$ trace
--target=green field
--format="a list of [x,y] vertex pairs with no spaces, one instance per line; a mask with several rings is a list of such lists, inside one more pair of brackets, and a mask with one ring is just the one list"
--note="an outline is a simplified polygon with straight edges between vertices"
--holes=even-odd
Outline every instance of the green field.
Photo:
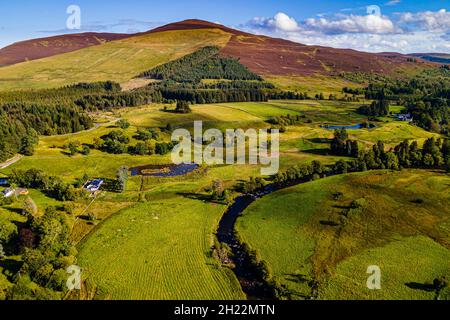
[[[120,212],[102,224],[96,232],[80,245],[79,264],[83,266],[91,279],[98,285],[101,293],[105,293],[106,298],[119,299],[243,299],[244,296],[236,279],[229,269],[221,268],[216,260],[210,256],[213,229],[224,210],[224,206],[192,200],[174,195],[168,199],[137,204]],[[169,196],[164,192],[164,198]]]
[[[245,298],[235,277],[231,270],[223,267],[211,255],[213,236],[219,220],[226,208],[225,205],[197,199],[197,195],[201,196],[214,179],[220,178],[232,185],[237,180],[256,174],[256,168],[248,166],[238,171],[229,166],[209,168],[208,175],[196,174],[185,177],[159,179],[155,178],[145,178],[142,184],[131,182],[124,197],[139,193],[142,200],[116,213],[99,224],[94,233],[85,238],[79,245],[79,264],[86,269],[86,276],[98,285],[100,294],[106,298],[121,299],[239,299]],[[115,196],[109,201],[119,201]],[[141,180],[137,177],[132,180]]]
[[[450,189],[449,70],[444,66],[393,53],[373,54],[314,46],[297,45],[288,41],[249,34],[197,20],[188,20],[116,40],[89,43],[94,35],[80,34],[62,38],[21,42],[4,48],[0,54],[21,56],[27,51],[25,62],[0,67],[0,178],[0,257],[0,300],[243,300],[270,297],[285,300],[450,300]],[[194,135],[194,122],[203,122],[203,132],[237,130],[279,130],[279,143],[273,135],[254,146],[250,133],[243,139],[247,161],[255,159],[248,149],[273,152],[270,156],[260,153],[257,160],[279,158],[279,171],[264,177],[261,164],[210,164],[206,159],[188,172],[173,163],[171,153],[177,142],[170,139],[176,129],[187,129],[192,137],[183,140],[196,146],[193,151],[182,148],[183,157],[203,148],[221,158],[215,146],[222,148],[231,140],[213,137],[207,142]],[[249,199],[254,200],[236,219],[234,239],[223,242],[222,223]],[[69,289],[67,268],[76,265],[82,269],[81,290]],[[375,265],[381,272],[381,289],[368,288],[369,269]],[[54,56],[32,60],[39,48]],[[412,122],[400,121],[399,113],[411,113]],[[286,17],[279,14],[267,24],[275,26]],[[58,51],[87,45],[82,49],[62,54]],[[216,101],[265,101],[251,102],[204,103]],[[36,47],[24,50],[32,42]],[[93,183],[102,185],[92,190]],[[40,135],[73,132],[60,135]]]
[[[199,173],[173,178],[150,178],[130,177],[125,193],[102,192],[91,205],[91,199],[76,201],[74,214],[69,217],[72,230],[71,240],[79,247],[79,265],[85,268],[85,276],[98,286],[99,297],[117,299],[245,299],[233,271],[221,266],[211,255],[212,240],[219,220],[227,206],[206,201],[208,189],[216,178],[222,180],[227,188],[231,189],[241,181],[260,174],[258,165],[209,167]],[[123,132],[129,137],[131,146],[137,142],[133,137],[138,128],[164,128],[169,122],[175,127],[192,128],[193,121],[202,120],[205,128],[270,128],[269,119],[274,116],[297,115],[304,116],[304,121],[289,127],[280,137],[281,170],[318,159],[325,164],[331,164],[342,158],[329,154],[329,140],[334,132],[321,127],[325,124],[346,125],[361,123],[367,119],[355,112],[359,104],[334,101],[301,101],[272,101],[265,103],[229,103],[192,106],[192,114],[175,114],[162,111],[165,105],[149,105],[140,107],[117,109],[112,113],[98,114],[98,125],[91,130],[62,136],[41,137],[34,156],[24,158],[2,171],[2,175],[9,175],[13,170],[37,168],[71,183],[85,174],[93,178],[114,179],[118,168],[123,165],[130,167],[152,164],[170,164],[170,156],[151,156],[114,155],[94,150],[87,156],[81,155],[69,156],[65,147],[69,142],[92,144],[94,139],[119,129],[113,120],[121,118],[128,120],[131,126]],[[311,294],[311,288],[302,279],[302,274],[312,279],[317,276],[322,282],[319,298],[333,298],[340,294],[336,291],[352,264],[367,260],[370,254],[379,254],[371,249],[390,248],[393,237],[410,241],[406,236],[429,236],[429,229],[409,233],[395,224],[395,235],[388,234],[373,246],[367,246],[365,236],[359,239],[365,245],[355,245],[355,239],[347,238],[333,253],[328,250],[333,235],[326,233],[327,228],[318,226],[316,220],[324,214],[330,219],[339,212],[330,201],[329,181],[336,181],[336,185],[346,189],[344,203],[336,205],[348,206],[348,201],[363,197],[358,191],[350,188],[346,182],[352,177],[336,177],[277,193],[254,204],[240,224],[241,234],[268,261],[276,276],[293,291],[293,298],[302,298]],[[361,187],[384,210],[391,212],[385,206],[393,205],[392,195],[400,192],[403,197],[425,197],[437,210],[448,189],[436,190],[448,178],[423,172],[417,173],[409,172],[382,176],[388,180]],[[413,125],[388,119],[376,124],[377,128],[348,131],[350,136],[368,147],[382,138],[387,145],[393,145],[406,138],[422,140],[433,135]],[[4,221],[15,222],[20,217],[23,196],[11,205],[0,208],[0,216]],[[35,190],[30,190],[30,196],[36,203],[41,214],[49,206],[64,205]],[[398,182],[407,179],[408,188],[417,187],[412,191],[391,190],[390,184]],[[423,222],[435,224],[430,213],[414,207],[418,215],[423,215]],[[441,221],[439,231],[448,237],[450,222]],[[411,281],[429,281],[425,273],[413,275]],[[93,223],[85,219],[86,212],[94,212],[97,218]],[[349,259],[340,259],[343,250],[344,244],[351,254]],[[436,254],[446,252],[442,245],[435,244]],[[411,291],[416,298],[430,296],[422,292]],[[418,249],[427,240],[417,237]],[[170,138],[167,133],[161,132],[161,137],[167,142]],[[388,269],[390,265],[386,264],[386,276],[395,277]],[[362,293],[351,297],[367,298],[367,294]],[[279,207],[288,204],[289,208],[280,211]],[[403,249],[393,246],[391,252]],[[402,288],[402,295],[411,290]],[[443,271],[436,266],[435,273]],[[404,200],[403,207],[411,204]]]
[[328,76],[315,74],[314,76],[269,76],[266,78],[283,90],[287,90],[305,92],[314,97],[315,94],[319,93],[323,93],[327,98],[329,94],[342,95],[342,88],[346,87],[355,88],[363,87],[363,84],[357,84],[346,80],[338,76]]
[[[261,258],[267,262],[277,280],[289,289],[292,298],[301,299],[312,295],[321,299],[434,299],[434,292],[419,289],[429,286],[435,278],[450,275],[450,233],[447,228],[450,218],[449,201],[450,177],[439,173],[413,170],[400,172],[375,172],[354,174],[329,178],[283,190],[259,200],[248,208],[238,223],[237,228],[242,240],[258,251]],[[373,291],[366,288],[367,268],[372,265],[380,266],[382,273],[382,289]],[[351,203],[357,199],[363,204],[362,208],[352,210]],[[311,281],[317,282],[317,289],[311,290]],[[414,289],[407,285],[418,287]]]

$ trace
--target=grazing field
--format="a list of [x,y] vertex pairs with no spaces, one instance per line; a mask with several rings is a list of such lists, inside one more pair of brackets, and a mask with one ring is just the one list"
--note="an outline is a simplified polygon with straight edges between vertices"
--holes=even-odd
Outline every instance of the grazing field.
[[[435,278],[450,276],[450,233],[446,227],[450,221],[449,197],[450,177],[442,173],[416,170],[407,170],[400,172],[379,171],[332,177],[283,190],[259,200],[249,207],[239,220],[237,228],[242,240],[258,251],[261,258],[267,262],[277,280],[289,290],[293,298],[305,298],[313,296],[322,299],[434,299],[435,292],[429,288]],[[382,274],[382,290],[367,290],[366,283],[368,277],[367,268],[372,265],[380,266]]]
[[210,256],[214,227],[224,210],[224,206],[176,196],[170,198],[140,203],[121,211],[105,222],[84,242],[80,245],[79,264],[83,266],[91,279],[99,286],[100,292],[105,294],[105,298],[118,299],[243,299],[244,296],[236,279],[229,269],[221,268],[216,260]]
[[[431,284],[434,279],[450,273],[450,250],[427,237],[415,236],[416,237],[400,238],[383,247],[366,250],[338,264],[336,271],[332,276],[320,296],[323,299],[354,299],[358,300],[363,299],[410,299],[431,300],[436,298],[435,292],[432,288]],[[367,278],[367,266],[377,264],[382,269],[382,277],[381,290],[367,290],[366,284]]]
[[146,34],[126,39],[115,41],[73,52],[33,61],[25,62],[15,65],[0,68],[0,90],[9,90],[39,88],[52,88],[80,82],[110,81],[126,82],[144,71],[148,70],[157,65],[176,59],[193,52],[202,47],[210,45],[215,45],[222,47],[227,43],[231,35],[219,30],[207,29],[202,30],[195,30],[173,31]]
[[[240,234],[268,263],[279,281],[288,287],[293,298],[334,298],[342,295],[338,288],[350,289],[340,284],[354,265],[383,256],[385,249],[393,254],[412,242],[417,242],[417,250],[433,243],[433,252],[441,258],[423,264],[427,267],[419,273],[406,273],[412,283],[431,281],[426,277],[444,272],[439,263],[446,257],[450,230],[443,200],[448,192],[448,177],[428,172],[407,171],[385,174],[373,173],[330,178],[276,193],[255,203],[239,223]],[[167,178],[130,176],[124,193],[102,191],[93,202],[91,198],[76,201],[73,214],[68,216],[71,228],[71,241],[79,247],[79,265],[85,269],[85,275],[99,287],[99,297],[125,299],[244,299],[244,295],[232,271],[222,267],[211,255],[213,235],[226,205],[209,201],[210,189],[214,180],[222,180],[225,188],[232,190],[239,182],[260,175],[259,167],[250,165],[209,166],[186,176]],[[71,142],[90,145],[97,139],[115,130],[121,130],[130,140],[129,145],[135,145],[137,128],[152,128],[159,132],[162,140],[169,141],[170,135],[162,129],[169,125],[191,129],[194,121],[203,120],[205,128],[272,128],[268,120],[275,116],[299,115],[301,120],[280,135],[280,170],[317,160],[328,165],[345,158],[331,155],[329,142],[334,132],[321,127],[326,124],[345,125],[362,123],[366,118],[356,113],[359,104],[334,101],[306,100],[302,101],[272,101],[264,103],[236,103],[193,105],[191,114],[180,114],[164,111],[175,106],[154,104],[135,108],[123,108],[107,113],[94,115],[99,122],[93,129],[69,135],[41,137],[33,156],[24,158],[0,172],[7,176],[14,170],[36,168],[71,183],[86,174],[92,178],[115,179],[118,167],[171,164],[170,155],[137,156],[126,154],[115,155],[92,149],[89,155],[69,155],[67,145]],[[381,139],[389,146],[406,138],[422,140],[433,135],[410,124],[385,118],[375,129],[349,130],[349,136],[367,147]],[[373,206],[368,209],[367,219],[350,218],[338,238],[336,228],[324,225],[320,222],[337,220],[353,201],[365,197]],[[401,287],[397,292],[368,293],[351,289],[355,292],[347,298],[402,298],[409,294],[416,298],[429,298],[433,294]],[[10,205],[0,208],[0,217],[13,224],[24,218],[20,215],[24,197]],[[36,189],[28,191],[42,214],[48,206],[62,207],[65,203],[55,201]],[[398,281],[385,289],[402,286],[392,267],[403,262],[395,260],[395,264],[381,261],[387,277]],[[408,227],[402,213],[414,208],[412,227]],[[119,129],[117,119],[126,119],[131,125],[128,129]],[[344,199],[334,202],[332,193],[343,191]],[[312,280],[320,282],[319,291],[310,290]],[[427,199],[424,205],[410,203],[417,198]],[[395,218],[382,216],[393,211]],[[443,243],[432,242],[429,238],[441,239]],[[88,218],[92,212],[95,216],[94,222]],[[9,268],[20,265],[14,262]],[[443,212],[439,218],[436,212]]]
[[[49,174],[59,176],[69,182],[86,174],[92,177],[114,178],[118,168],[122,165],[131,166],[129,167],[148,164],[153,162],[158,163],[162,157],[158,157],[150,158],[146,156],[116,155],[108,154],[93,150],[89,156],[78,155],[71,157],[63,153],[62,149],[55,149],[53,150],[41,150],[31,157],[23,158],[20,162],[4,171],[8,173],[15,169],[21,169],[26,170],[32,168],[40,169]],[[164,162],[168,161],[164,158]]]
[[369,130],[359,130],[350,132],[350,135],[358,140],[363,142],[368,141],[373,143],[377,140],[383,141],[387,144],[391,145],[395,145],[401,142],[406,139],[409,140],[415,140],[419,142],[423,142],[425,140],[434,136],[437,138],[441,135],[437,134],[428,132],[423,129],[406,122],[387,122],[389,123],[376,124],[377,126],[376,128]]
[[[305,101],[272,101],[265,103],[233,103],[202,105],[193,105],[191,114],[178,114],[162,111],[166,105],[153,104],[136,108],[124,108],[105,116],[111,121],[100,123],[92,130],[61,136],[41,137],[38,148],[33,156],[23,158],[15,164],[2,171],[7,174],[16,169],[39,168],[51,174],[60,176],[68,180],[80,177],[84,174],[107,178],[114,178],[118,167],[124,165],[131,167],[148,164],[158,164],[170,162],[170,156],[147,156],[113,155],[93,150],[89,156],[78,155],[70,157],[64,147],[71,142],[86,144],[92,144],[95,139],[119,129],[112,119],[127,119],[132,125],[123,132],[130,138],[130,144],[136,144],[134,137],[138,128],[163,128],[169,123],[175,127],[192,128],[194,121],[203,121],[205,129],[213,127],[223,130],[231,128],[271,128],[267,120],[275,116],[297,115],[305,116],[302,121],[294,126],[287,127],[287,131],[280,136],[281,167],[285,168],[300,163],[307,163],[313,160],[319,160],[325,163],[333,163],[340,158],[329,154],[329,140],[333,135],[333,131],[321,127],[326,124],[345,125],[361,123],[367,119],[355,112],[359,104],[334,101],[325,101],[307,100]],[[411,124],[386,118],[385,122],[375,123],[376,128],[370,129],[349,130],[350,137],[359,141],[368,147],[380,140],[390,147],[406,139],[422,141],[433,136],[440,137]],[[168,141],[170,138],[169,134],[162,132],[161,137]],[[104,116],[100,115],[100,120],[105,120]]]
[[320,92],[327,96],[330,94],[338,95],[342,95],[342,88],[346,87],[353,88],[359,88],[363,87],[363,84],[357,84],[336,76],[316,75],[314,76],[267,76],[268,81],[269,80],[280,88],[284,90],[305,92],[312,96]]

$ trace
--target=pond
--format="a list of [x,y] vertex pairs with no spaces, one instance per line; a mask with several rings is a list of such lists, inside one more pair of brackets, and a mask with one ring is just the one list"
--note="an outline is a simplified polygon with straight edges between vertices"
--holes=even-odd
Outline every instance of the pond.
[[351,130],[366,129],[373,129],[377,127],[377,126],[372,123],[367,122],[363,123],[354,125],[324,125],[321,127],[328,130],[345,129]]
[[163,177],[171,177],[182,176],[190,173],[198,169],[199,165],[195,163],[185,163],[177,165],[173,164],[167,165],[150,165],[131,168],[131,176],[142,176]]
[[358,124],[356,125],[350,125],[344,126],[346,125],[341,126],[335,125],[327,125],[321,127],[324,128],[328,130],[345,129],[350,130],[354,130],[366,128],[366,126],[362,124]]

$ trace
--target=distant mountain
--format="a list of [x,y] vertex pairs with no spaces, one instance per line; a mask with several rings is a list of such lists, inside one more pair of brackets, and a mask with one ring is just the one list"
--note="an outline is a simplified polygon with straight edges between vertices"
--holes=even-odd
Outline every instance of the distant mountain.
[[22,42],[0,50],[0,64],[9,64],[26,60],[39,59],[0,68],[0,89],[10,89],[52,87],[83,81],[99,81],[110,80],[120,82],[125,82],[154,67],[191,53],[205,46],[218,46],[222,55],[236,58],[254,73],[268,78],[289,77],[320,77],[325,78],[345,72],[356,72],[375,73],[387,75],[402,75],[414,73],[422,69],[437,66],[434,63],[420,59],[414,60],[410,56],[397,53],[381,53],[375,54],[346,49],[339,49],[317,46],[310,46],[280,39],[246,33],[217,24],[200,20],[187,20],[170,24],[145,32],[132,35],[98,34],[92,33],[76,35],[68,35]]
[[272,38],[263,36],[236,36],[234,35],[222,52],[229,55],[240,58],[241,62],[254,72],[263,75],[275,75],[284,76],[295,75],[299,76],[330,75],[346,72],[369,72],[387,74],[391,74],[403,68],[414,68],[427,63],[419,62],[416,65],[408,61],[408,57],[400,54],[375,54],[357,51],[349,49],[337,49],[328,47],[312,46],[305,45],[285,40]]
[[219,24],[213,23],[207,21],[195,19],[189,19],[182,21],[178,22],[169,24],[156,28],[144,33],[154,33],[168,31],[192,30],[205,29],[218,29],[231,34],[238,35],[252,35],[247,33],[227,27]]
[[131,35],[125,34],[103,33],[82,33],[80,34],[70,34],[36,39],[18,42],[4,48],[0,49],[0,66],[10,65],[26,61],[39,59],[73,51],[96,45],[100,45],[107,42],[120,39],[123,39]]
[[286,40],[251,34],[206,21],[191,19],[163,26],[150,31],[151,33],[169,31],[205,29],[218,29],[231,34],[231,38],[227,45],[222,49],[222,53],[237,58],[252,71],[261,75],[284,76],[288,75],[309,76],[320,74],[330,74],[344,72],[362,72],[391,73],[406,67],[416,68],[418,64],[427,64],[420,61],[413,65],[408,56],[397,53],[384,53],[376,54],[347,49],[336,49],[328,47],[310,46]]
[[88,47],[103,44],[107,42],[147,34],[168,31],[206,29],[219,29],[229,33],[238,34],[245,34],[245,33],[216,24],[205,21],[197,20],[186,20],[176,23],[169,24],[146,32],[131,34],[99,33],[91,33],[69,34],[35,39],[18,42],[6,47],[0,49],[0,66],[5,66],[28,61],[49,57],[82,49]]
[[414,53],[416,54],[411,54],[409,55],[415,57],[420,58],[429,61],[439,63],[450,64],[450,54],[440,53]]

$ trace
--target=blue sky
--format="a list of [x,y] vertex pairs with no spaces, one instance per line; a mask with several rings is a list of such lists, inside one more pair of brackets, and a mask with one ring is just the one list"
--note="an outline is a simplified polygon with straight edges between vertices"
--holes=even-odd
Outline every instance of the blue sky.
[[[93,0],[49,1],[18,0],[0,2],[0,47],[22,40],[72,32],[66,29],[66,21],[68,17],[66,10],[69,5],[78,5],[81,10],[81,32],[87,31],[131,33],[148,30],[162,24],[192,18],[198,18],[257,33],[286,38],[291,40],[308,44],[328,45],[338,47],[348,47],[368,51],[399,51],[403,52],[432,51],[450,52],[450,0],[433,0],[429,1],[409,0],[359,1],[341,0],[337,1],[319,0],[244,0],[227,0],[223,1],[208,0],[163,0],[117,0],[99,1]],[[381,11],[368,16],[367,7],[377,5]]]

